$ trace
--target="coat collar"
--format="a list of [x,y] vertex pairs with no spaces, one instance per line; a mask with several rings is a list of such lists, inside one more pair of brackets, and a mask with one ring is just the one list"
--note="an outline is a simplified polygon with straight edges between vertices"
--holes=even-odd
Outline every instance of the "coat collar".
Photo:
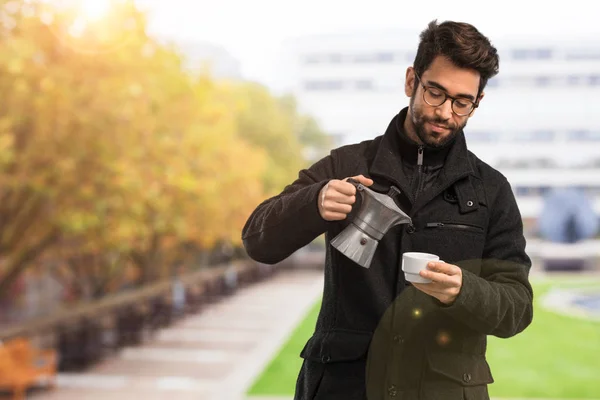
[[[392,182],[405,192],[410,193],[409,182],[402,167],[403,161],[415,165],[418,146],[410,142],[403,130],[403,125],[408,112],[408,106],[392,119],[380,141],[370,168],[370,173],[373,177],[377,176],[382,177]],[[461,130],[448,148],[440,150],[424,149],[423,162],[425,166],[443,163],[444,166],[441,171],[435,186],[444,189],[463,177],[474,173],[473,169],[469,160],[464,132]]]

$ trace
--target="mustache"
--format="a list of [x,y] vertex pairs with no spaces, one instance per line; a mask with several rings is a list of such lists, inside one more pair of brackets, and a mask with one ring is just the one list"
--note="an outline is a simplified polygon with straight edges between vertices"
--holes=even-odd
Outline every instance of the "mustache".
[[448,124],[448,120],[446,120],[439,118],[435,118],[429,119],[431,118],[425,118],[425,122],[430,122],[428,123],[434,124],[447,129],[453,130],[457,127],[452,124]]

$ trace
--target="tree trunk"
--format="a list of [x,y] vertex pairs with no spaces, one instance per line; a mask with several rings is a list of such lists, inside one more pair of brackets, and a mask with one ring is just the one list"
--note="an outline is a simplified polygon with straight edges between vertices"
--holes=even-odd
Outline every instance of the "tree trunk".
[[160,249],[160,243],[161,235],[157,233],[154,233],[150,240],[147,248],[131,252],[131,257],[134,262],[140,269],[140,284],[146,284],[152,282],[159,278],[158,269],[158,253]]
[[43,253],[46,249],[57,241],[59,237],[59,232],[55,229],[50,232],[36,244],[21,252],[8,265],[6,274],[0,278],[0,294],[4,293],[9,289],[12,284],[25,269]]

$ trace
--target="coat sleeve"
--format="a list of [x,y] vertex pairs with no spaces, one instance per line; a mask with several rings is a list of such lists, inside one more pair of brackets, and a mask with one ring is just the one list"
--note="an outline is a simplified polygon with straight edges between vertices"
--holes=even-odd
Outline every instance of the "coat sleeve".
[[250,216],[245,225],[242,232],[242,238],[244,246],[249,256],[256,261],[269,264],[273,264],[281,261],[325,232],[330,223],[321,217],[318,208],[318,196],[320,191],[330,179],[336,178],[336,171],[335,152],[320,160],[309,168],[301,170],[297,179],[289,185],[278,195],[266,200],[257,207]]
[[480,333],[505,338],[513,336],[521,332],[531,323],[533,316],[533,291],[528,279],[531,265],[531,261],[525,250],[526,243],[523,233],[523,223],[515,198],[508,181],[504,178],[491,210],[491,217],[485,245],[480,277],[464,269],[461,292],[453,304],[443,308],[454,317]]

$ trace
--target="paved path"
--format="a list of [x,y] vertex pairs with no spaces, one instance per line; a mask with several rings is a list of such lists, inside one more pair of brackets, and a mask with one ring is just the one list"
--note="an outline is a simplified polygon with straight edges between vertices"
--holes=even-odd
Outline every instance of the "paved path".
[[[28,400],[123,400],[127,399],[166,400],[292,400],[292,397],[254,397],[246,399],[244,394],[253,381],[288,337],[291,332],[321,293],[323,283],[321,271],[313,270],[280,271],[273,279],[254,284],[241,290],[235,295],[208,306],[199,314],[188,317],[161,331],[150,341],[139,347],[123,349],[119,354],[100,363],[84,373],[60,373],[58,380],[58,388],[53,391],[40,390],[28,396]],[[496,399],[491,400],[545,400],[541,399]]]
[[322,271],[314,270],[279,271],[272,279],[243,288],[238,293],[219,302],[208,306],[199,314],[188,317],[161,331],[152,339],[139,347],[123,349],[119,354],[105,360],[83,373],[60,373],[58,379],[58,387],[52,391],[37,391],[27,398],[34,400],[115,400],[128,399],[161,400],[166,399],[189,400],[240,400],[247,389],[287,338],[293,329],[319,297],[322,290]]

